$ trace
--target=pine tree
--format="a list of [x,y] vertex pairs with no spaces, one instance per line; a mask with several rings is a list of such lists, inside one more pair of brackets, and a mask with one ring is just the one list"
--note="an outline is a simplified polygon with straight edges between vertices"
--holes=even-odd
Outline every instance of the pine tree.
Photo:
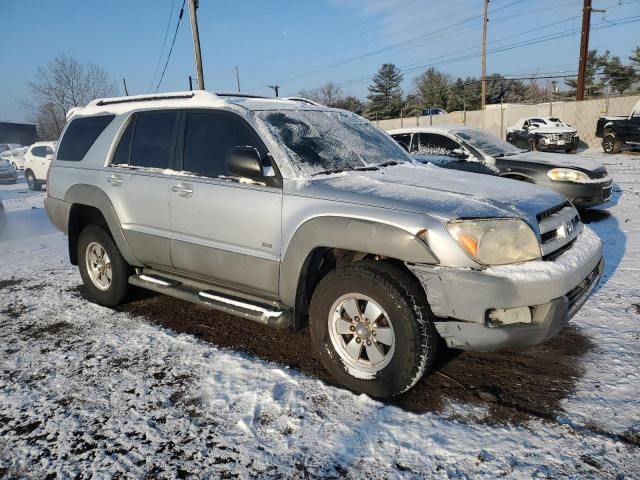
[[368,109],[368,113],[371,118],[377,114],[377,118],[391,118],[398,117],[403,106],[402,93],[400,85],[403,79],[400,69],[393,64],[383,64],[373,78],[373,82],[368,88],[370,93],[367,97],[369,101]]
[[603,70],[603,77],[610,86],[613,91],[623,94],[627,90],[633,85],[636,76],[634,67],[630,65],[624,65],[619,56],[612,56],[607,62]]
[[[598,54],[598,50],[594,49],[589,51],[587,59],[587,64],[585,81],[586,95],[591,96],[597,96],[601,94],[604,86],[598,74],[598,70],[606,64],[609,58],[610,53],[607,49],[604,54]],[[566,97],[575,98],[577,90],[577,78],[565,79],[565,83],[569,88],[569,90],[565,92]]]
[[443,73],[432,67],[413,80],[416,88],[416,95],[419,102],[423,108],[447,108],[451,87],[451,79],[449,75]]

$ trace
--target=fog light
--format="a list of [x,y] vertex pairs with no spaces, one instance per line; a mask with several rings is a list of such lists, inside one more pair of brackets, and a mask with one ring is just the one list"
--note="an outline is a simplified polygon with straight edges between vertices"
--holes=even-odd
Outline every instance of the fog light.
[[518,308],[502,309],[493,309],[488,311],[486,322],[488,327],[499,327],[504,325],[517,324],[528,324],[532,323],[532,318],[531,309],[528,307],[516,307]]

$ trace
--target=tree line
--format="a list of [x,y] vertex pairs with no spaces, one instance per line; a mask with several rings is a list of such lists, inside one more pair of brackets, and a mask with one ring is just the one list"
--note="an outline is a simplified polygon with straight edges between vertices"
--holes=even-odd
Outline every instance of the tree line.
[[[337,83],[330,82],[316,89],[299,91],[299,95],[329,106],[346,109],[366,116],[371,119],[396,118],[400,116],[414,116],[429,108],[442,108],[448,111],[479,110],[481,103],[481,81],[478,77],[455,78],[433,67],[429,68],[414,79],[411,90],[405,93],[401,86],[405,76],[396,65],[388,63],[382,65],[373,77],[368,89],[369,93],[365,102],[351,95],[345,96]],[[619,94],[640,92],[640,47],[636,47],[628,59],[628,63],[606,51],[601,54],[596,50],[590,50],[587,65],[586,98],[595,98],[611,93]],[[543,83],[538,80],[509,79],[500,74],[487,75],[486,104],[507,103],[534,103],[575,99],[577,83],[576,77],[564,79],[564,89],[559,88],[559,82],[552,79]]]

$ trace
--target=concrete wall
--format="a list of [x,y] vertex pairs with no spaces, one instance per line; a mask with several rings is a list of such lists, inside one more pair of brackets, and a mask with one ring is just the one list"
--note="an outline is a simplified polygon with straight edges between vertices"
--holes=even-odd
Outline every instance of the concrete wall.
[[575,127],[578,131],[583,146],[594,148],[599,147],[601,140],[595,137],[595,132],[597,120],[601,115],[628,115],[640,99],[640,95],[630,96],[605,98],[580,102],[575,101],[546,103],[533,105],[513,104],[497,105],[490,105],[483,111],[454,112],[446,115],[439,115],[431,117],[412,117],[401,119],[380,120],[376,124],[385,130],[389,130],[404,127],[423,126],[443,124],[464,125],[482,129],[502,138],[506,137],[506,129],[515,123],[519,118],[531,116],[554,116]]

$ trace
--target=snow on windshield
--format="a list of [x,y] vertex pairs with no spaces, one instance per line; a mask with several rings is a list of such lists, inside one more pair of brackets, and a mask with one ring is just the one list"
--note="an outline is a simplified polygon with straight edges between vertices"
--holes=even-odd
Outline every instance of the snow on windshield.
[[270,131],[289,153],[291,159],[308,174],[312,174],[326,171],[345,170],[374,166],[387,162],[400,162],[411,161],[406,152],[393,140],[360,116],[348,112],[312,110],[290,110],[288,111],[262,111],[257,113],[258,118],[265,122]]
[[521,153],[521,150],[506,142],[499,138],[478,130],[466,128],[468,129],[459,129],[452,132],[453,133],[466,141],[470,145],[488,155],[493,156],[506,156]]

